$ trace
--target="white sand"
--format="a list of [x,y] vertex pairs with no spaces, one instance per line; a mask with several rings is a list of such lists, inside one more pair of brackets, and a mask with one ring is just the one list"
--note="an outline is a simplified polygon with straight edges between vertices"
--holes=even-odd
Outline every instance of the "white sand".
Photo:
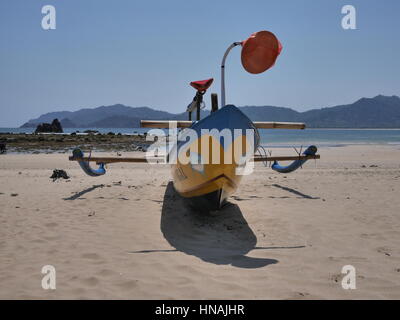
[[[258,164],[255,173],[244,178],[239,190],[231,200],[232,204],[217,216],[207,217],[194,214],[184,207],[171,186],[169,167],[138,164],[112,164],[105,176],[94,178],[86,176],[75,162],[69,162],[67,155],[0,155],[0,299],[78,299],[82,298],[133,299],[365,299],[400,298],[400,146],[354,146],[321,149],[322,158],[316,166],[312,160],[303,169],[291,174],[279,174]],[[56,269],[56,290],[43,290],[41,286],[41,267],[52,264]],[[341,286],[343,265],[353,265],[356,269],[357,290],[344,290]],[[55,168],[65,169],[72,179],[52,182],[49,178]],[[289,154],[291,150],[274,153]]]

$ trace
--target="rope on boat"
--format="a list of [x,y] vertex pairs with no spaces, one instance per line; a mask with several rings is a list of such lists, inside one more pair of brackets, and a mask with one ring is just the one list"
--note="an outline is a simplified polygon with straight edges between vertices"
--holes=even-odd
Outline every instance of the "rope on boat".
[[[257,151],[260,155],[262,157],[264,156],[265,158],[269,157],[267,155],[267,153],[264,147],[260,145],[259,145],[257,149]],[[264,161],[263,162],[264,166],[267,167],[268,167],[268,161],[266,160]],[[260,150],[262,150],[264,154],[262,154]]]

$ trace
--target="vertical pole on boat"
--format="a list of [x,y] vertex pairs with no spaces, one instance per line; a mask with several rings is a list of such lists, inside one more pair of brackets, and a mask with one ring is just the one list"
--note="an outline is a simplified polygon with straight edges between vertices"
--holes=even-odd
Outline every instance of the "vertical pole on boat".
[[200,114],[202,102],[203,102],[203,93],[204,95],[205,91],[200,91],[198,90],[195,97],[191,105],[192,107],[193,105],[195,110],[196,108],[196,120],[199,121],[200,119],[201,114]]
[[211,96],[211,101],[212,105],[211,112],[215,112],[218,111],[218,97],[216,93],[212,93]]
[[226,50],[222,60],[221,67],[221,108],[225,106],[225,101],[226,103],[225,96],[225,61],[231,49],[238,45],[241,45],[241,42],[234,42]]
[[197,97],[197,103],[196,101],[197,106],[196,111],[196,120],[199,121],[200,119],[200,112],[202,99],[202,95],[198,90]]

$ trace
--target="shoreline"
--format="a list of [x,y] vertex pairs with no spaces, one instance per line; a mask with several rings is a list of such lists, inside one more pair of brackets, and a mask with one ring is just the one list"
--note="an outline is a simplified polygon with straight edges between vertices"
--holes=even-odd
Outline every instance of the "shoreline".
[[[93,150],[99,152],[107,152],[111,151],[122,152],[136,151],[141,148],[149,145],[153,142],[146,140],[147,133],[125,134],[118,134],[110,133],[79,133],[75,134],[65,133],[48,133],[40,134],[18,133],[0,133],[0,142],[6,145],[7,149],[7,153],[14,154],[23,153],[21,154],[42,153],[48,154],[51,153],[65,153],[70,152],[75,148],[80,148],[86,150]],[[316,141],[307,137],[308,142],[307,146],[311,145],[315,145],[319,148],[334,148],[350,146],[390,146],[395,147],[400,145],[400,141],[328,141],[326,140]],[[266,143],[261,140],[261,147],[274,149],[279,148],[289,148],[306,146],[302,141],[289,141],[273,142]],[[289,139],[293,136],[288,136]]]

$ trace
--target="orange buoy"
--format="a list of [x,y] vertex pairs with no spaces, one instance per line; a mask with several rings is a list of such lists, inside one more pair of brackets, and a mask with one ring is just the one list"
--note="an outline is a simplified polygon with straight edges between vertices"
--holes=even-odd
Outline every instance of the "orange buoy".
[[276,60],[282,49],[282,45],[277,38],[272,32],[266,31],[260,31],[255,33],[254,33],[246,40],[242,41],[241,45],[242,45],[241,59],[243,67],[250,73],[255,74],[261,73],[269,69],[274,65]]

